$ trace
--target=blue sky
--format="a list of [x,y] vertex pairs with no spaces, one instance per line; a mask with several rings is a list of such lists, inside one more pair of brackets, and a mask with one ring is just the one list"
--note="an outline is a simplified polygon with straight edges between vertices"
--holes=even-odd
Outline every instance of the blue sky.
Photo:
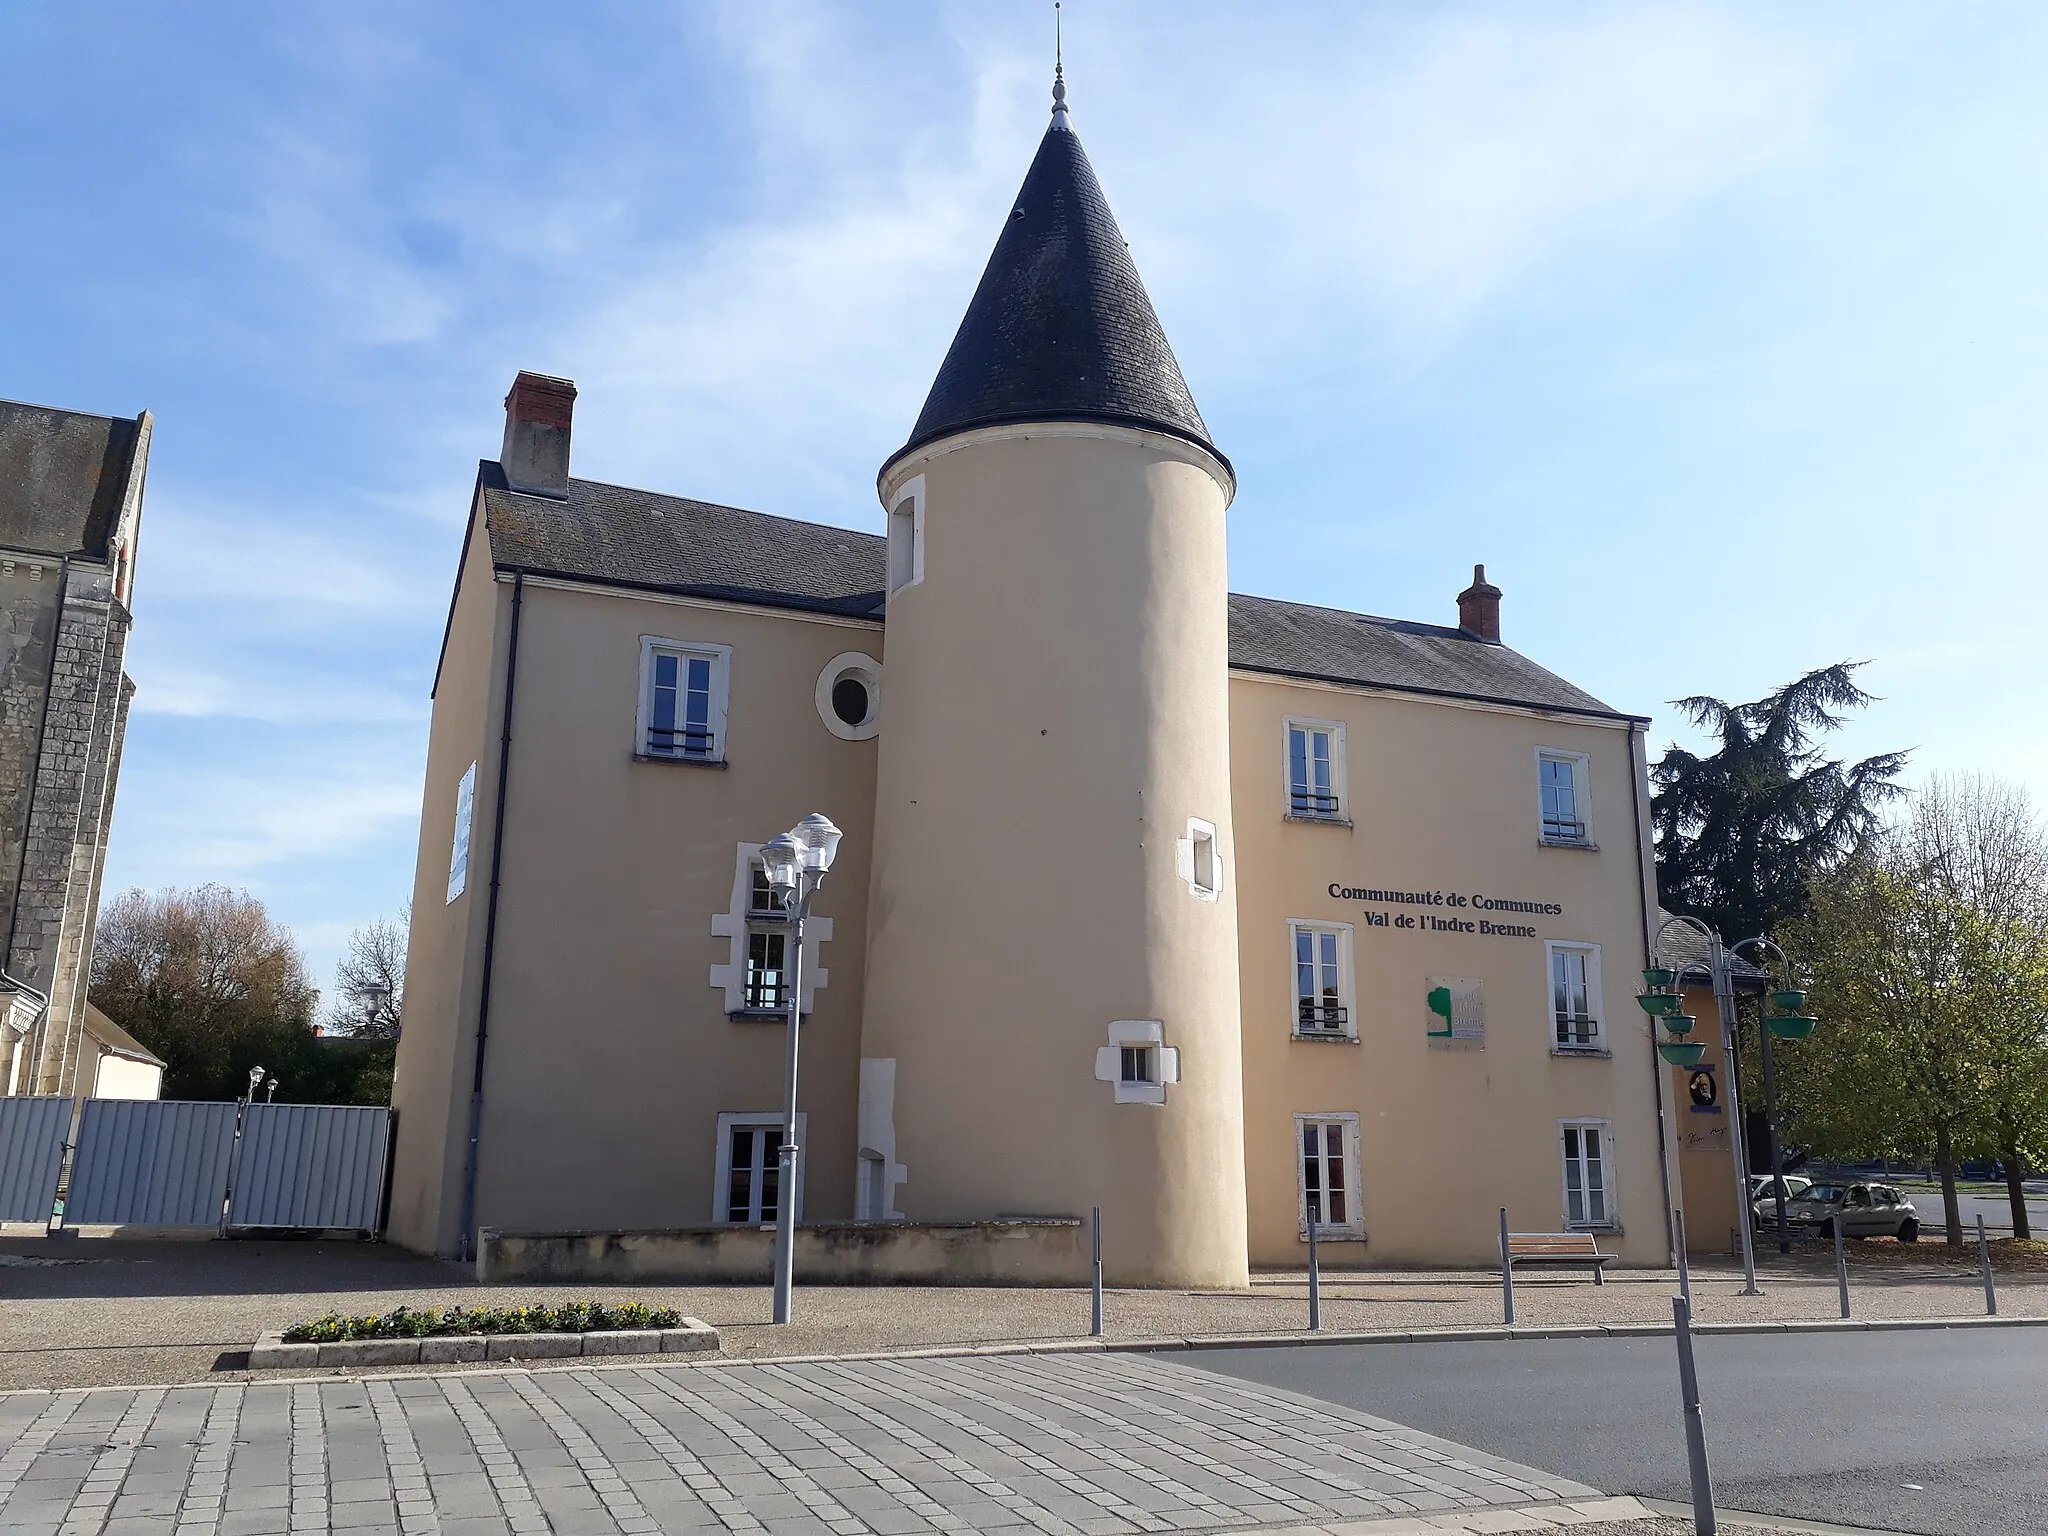
[[[1883,699],[1844,738],[1851,753],[1913,747],[1915,770],[1990,769],[2048,792],[2041,682],[2048,375],[2048,9],[2036,4],[1289,4],[1074,0],[1065,13],[1074,115],[1201,406],[1242,477],[1231,533],[1237,589],[1440,621],[1478,559],[1502,588],[1508,642],[1673,737],[1668,699],[1698,691],[1745,699],[1810,666],[1855,657]],[[578,474],[878,531],[873,471],[908,430],[1046,120],[1050,15],[1039,3],[145,5],[0,2],[2,395],[98,412],[157,414],[129,667],[139,685],[108,870],[109,889],[220,880],[253,890],[300,933],[322,980],[348,930],[409,898],[431,675],[476,458],[496,454],[506,385],[521,366],[576,378]]]

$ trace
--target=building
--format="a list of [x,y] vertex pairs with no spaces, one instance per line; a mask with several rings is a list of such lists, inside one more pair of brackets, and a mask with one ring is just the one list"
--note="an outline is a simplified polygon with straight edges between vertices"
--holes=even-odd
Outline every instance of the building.
[[166,1064],[89,1001],[84,1010],[81,1062],[77,1076],[77,1091],[83,1097],[155,1100],[161,1098],[162,1082]]
[[413,1248],[461,1252],[480,1226],[546,1232],[757,1225],[774,1217],[790,932],[756,857],[764,839],[821,810],[846,833],[806,934],[799,1214],[804,1221],[965,1222],[1102,1210],[1107,1274],[1119,1284],[1242,1286],[1251,1267],[1300,1263],[1312,1204],[1328,1264],[1487,1262],[1503,1206],[1519,1230],[1598,1230],[1631,1262],[1664,1262],[1671,1175],[1669,1084],[1635,1004],[1651,906],[1642,719],[1612,709],[1502,643],[1500,593],[1479,570],[1443,623],[1393,620],[1228,592],[1223,525],[1236,474],[1209,436],[1055,88],[1055,113],[920,417],[877,477],[887,534],[878,537],[572,477],[573,383],[522,373],[510,391],[501,457],[480,467],[436,681],[395,1098],[399,1115],[390,1235]]
[[132,584],[152,424],[148,412],[127,420],[0,400],[0,916],[6,924],[5,964],[0,969],[0,1085],[9,1094],[88,1094],[96,1058],[86,1042],[86,993],[106,845],[133,682],[123,672]]

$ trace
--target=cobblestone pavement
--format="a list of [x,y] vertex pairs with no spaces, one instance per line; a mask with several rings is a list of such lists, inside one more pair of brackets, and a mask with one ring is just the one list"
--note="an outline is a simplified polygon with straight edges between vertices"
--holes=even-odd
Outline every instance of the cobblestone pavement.
[[9,1394],[0,1398],[0,1536],[505,1536],[509,1533],[650,1536],[657,1532],[882,1533],[1009,1531],[1070,1535],[1205,1529],[1536,1529],[1631,1512],[1586,1488],[1330,1404],[1140,1357],[1102,1356],[506,1371]]

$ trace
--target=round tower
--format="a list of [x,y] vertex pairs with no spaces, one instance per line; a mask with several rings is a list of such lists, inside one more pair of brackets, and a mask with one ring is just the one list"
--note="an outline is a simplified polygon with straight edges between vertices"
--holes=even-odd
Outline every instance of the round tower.
[[1193,401],[1066,111],[1056,79],[1053,117],[910,439],[879,474],[892,544],[862,1051],[863,1214],[935,1221],[1102,1211],[1106,1274],[1123,1285],[1242,1286],[1248,1278],[1228,732],[1225,514],[1235,484]]

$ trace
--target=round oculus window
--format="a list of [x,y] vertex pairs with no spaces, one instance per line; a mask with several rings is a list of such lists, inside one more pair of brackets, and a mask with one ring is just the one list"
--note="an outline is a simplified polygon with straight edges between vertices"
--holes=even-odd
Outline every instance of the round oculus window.
[[815,698],[820,719],[833,734],[847,741],[870,740],[879,730],[881,665],[864,653],[850,652],[835,657],[819,675]]
[[847,675],[834,682],[831,694],[832,711],[841,722],[849,726],[857,727],[865,723],[870,713],[870,699],[867,685],[859,676]]

